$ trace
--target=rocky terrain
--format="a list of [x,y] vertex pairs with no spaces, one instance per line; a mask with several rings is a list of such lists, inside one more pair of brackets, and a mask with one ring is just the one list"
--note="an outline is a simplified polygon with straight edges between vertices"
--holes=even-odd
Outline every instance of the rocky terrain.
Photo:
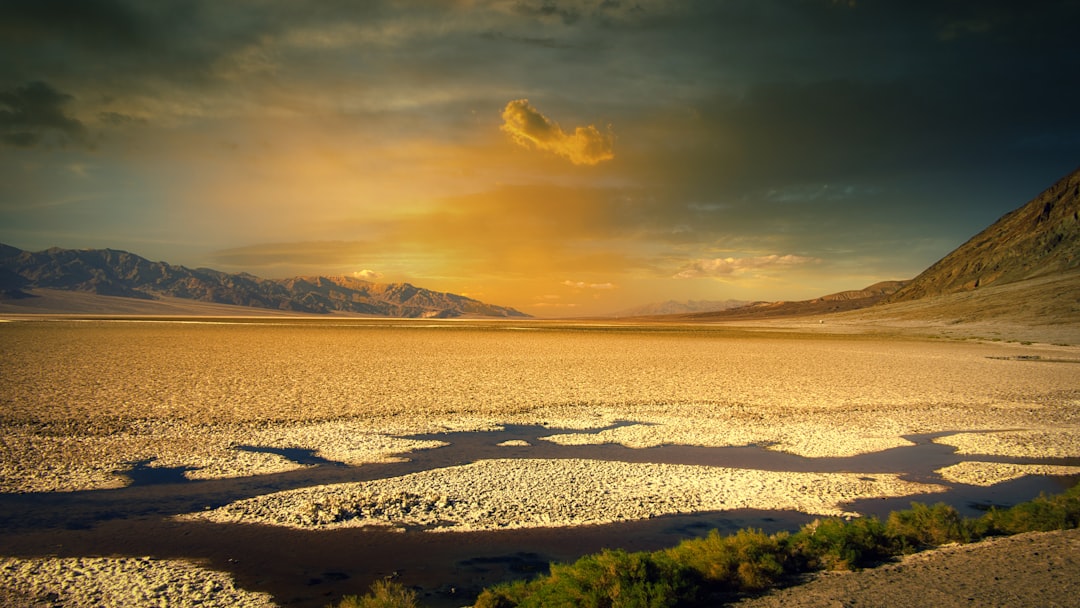
[[400,317],[448,318],[465,316],[504,317],[528,317],[515,309],[488,304],[459,295],[428,290],[405,283],[380,284],[349,277],[297,277],[286,279],[266,279],[245,273],[230,274],[207,268],[192,269],[163,262],[153,262],[132,253],[114,250],[73,250],[54,248],[38,252],[31,252],[0,244],[0,299],[27,300],[35,296],[35,289],[63,290],[143,300],[173,298],[299,313],[325,313],[336,311],[377,316]]

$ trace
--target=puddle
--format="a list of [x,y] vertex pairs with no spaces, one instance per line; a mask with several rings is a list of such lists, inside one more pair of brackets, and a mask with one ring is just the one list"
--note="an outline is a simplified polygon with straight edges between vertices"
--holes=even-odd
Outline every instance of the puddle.
[[315,450],[298,448],[278,448],[262,446],[235,446],[237,450],[255,453],[266,453],[279,456],[299,465],[313,465],[320,466],[324,465],[335,466],[346,466],[344,463],[328,460],[316,455]]
[[190,481],[186,476],[187,471],[195,471],[199,468],[186,466],[172,467],[155,467],[150,465],[157,459],[151,458],[131,463],[132,469],[124,471],[118,473],[129,478],[132,486],[141,486],[186,483]]

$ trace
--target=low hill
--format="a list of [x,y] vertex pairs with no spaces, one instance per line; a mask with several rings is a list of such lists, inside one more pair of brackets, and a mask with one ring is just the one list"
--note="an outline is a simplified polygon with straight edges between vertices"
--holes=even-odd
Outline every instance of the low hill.
[[907,283],[903,281],[883,281],[859,290],[850,290],[827,295],[809,300],[797,301],[757,302],[724,310],[687,314],[665,315],[662,318],[676,321],[728,321],[756,319],[781,318],[829,314],[866,308],[882,301]]
[[614,313],[609,316],[622,317],[632,317],[709,312],[725,310],[744,306],[753,303],[749,301],[728,299],[719,301],[709,300],[688,300],[682,301],[670,300],[642,305]]
[[176,299],[290,312],[323,314],[336,311],[377,316],[398,317],[447,318],[463,316],[504,317],[528,317],[525,313],[509,308],[488,304],[459,295],[428,290],[405,283],[380,284],[347,277],[299,277],[287,279],[265,279],[245,273],[231,274],[207,268],[191,269],[162,262],[153,262],[129,252],[114,250],[75,250],[55,248],[32,253],[0,243],[0,297],[10,300],[33,298],[35,290],[68,291],[141,300]]

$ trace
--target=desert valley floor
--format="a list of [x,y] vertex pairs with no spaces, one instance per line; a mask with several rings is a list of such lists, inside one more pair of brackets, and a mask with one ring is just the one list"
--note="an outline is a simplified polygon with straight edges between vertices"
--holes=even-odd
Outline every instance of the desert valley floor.
[[0,323],[0,577],[6,598],[90,606],[132,597],[172,605],[321,606],[387,575],[419,589],[425,606],[464,605],[486,584],[534,574],[552,560],[568,560],[600,548],[655,549],[713,528],[791,528],[818,516],[881,515],[915,501],[947,502],[967,511],[1017,502],[1073,484],[1080,470],[1080,347],[866,331],[663,324],[325,319],[82,319],[45,317]]

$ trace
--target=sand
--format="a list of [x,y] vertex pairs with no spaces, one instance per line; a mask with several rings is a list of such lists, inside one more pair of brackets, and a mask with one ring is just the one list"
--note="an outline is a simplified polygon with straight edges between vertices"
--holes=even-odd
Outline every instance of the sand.
[[[871,499],[926,500],[959,486],[990,487],[1027,476],[1076,474],[1080,459],[1080,347],[1058,345],[918,338],[849,331],[833,334],[788,327],[629,326],[614,324],[429,322],[289,319],[178,322],[143,320],[23,320],[0,324],[0,492],[10,495],[118,490],[153,469],[187,480],[236,480],[249,488],[268,478],[278,484],[209,509],[165,514],[179,525],[260,524],[321,532],[369,526],[434,534],[521,529],[559,529],[735,509],[791,510],[814,515],[861,515],[852,506]],[[3,585],[10,593],[53,594],[71,564],[43,556],[5,554],[0,535],[0,556],[8,555]],[[121,589],[137,570],[157,568],[153,560],[131,570],[123,560],[141,556],[104,557],[77,566]],[[171,605],[188,606],[180,579],[129,588],[164,586]]]

